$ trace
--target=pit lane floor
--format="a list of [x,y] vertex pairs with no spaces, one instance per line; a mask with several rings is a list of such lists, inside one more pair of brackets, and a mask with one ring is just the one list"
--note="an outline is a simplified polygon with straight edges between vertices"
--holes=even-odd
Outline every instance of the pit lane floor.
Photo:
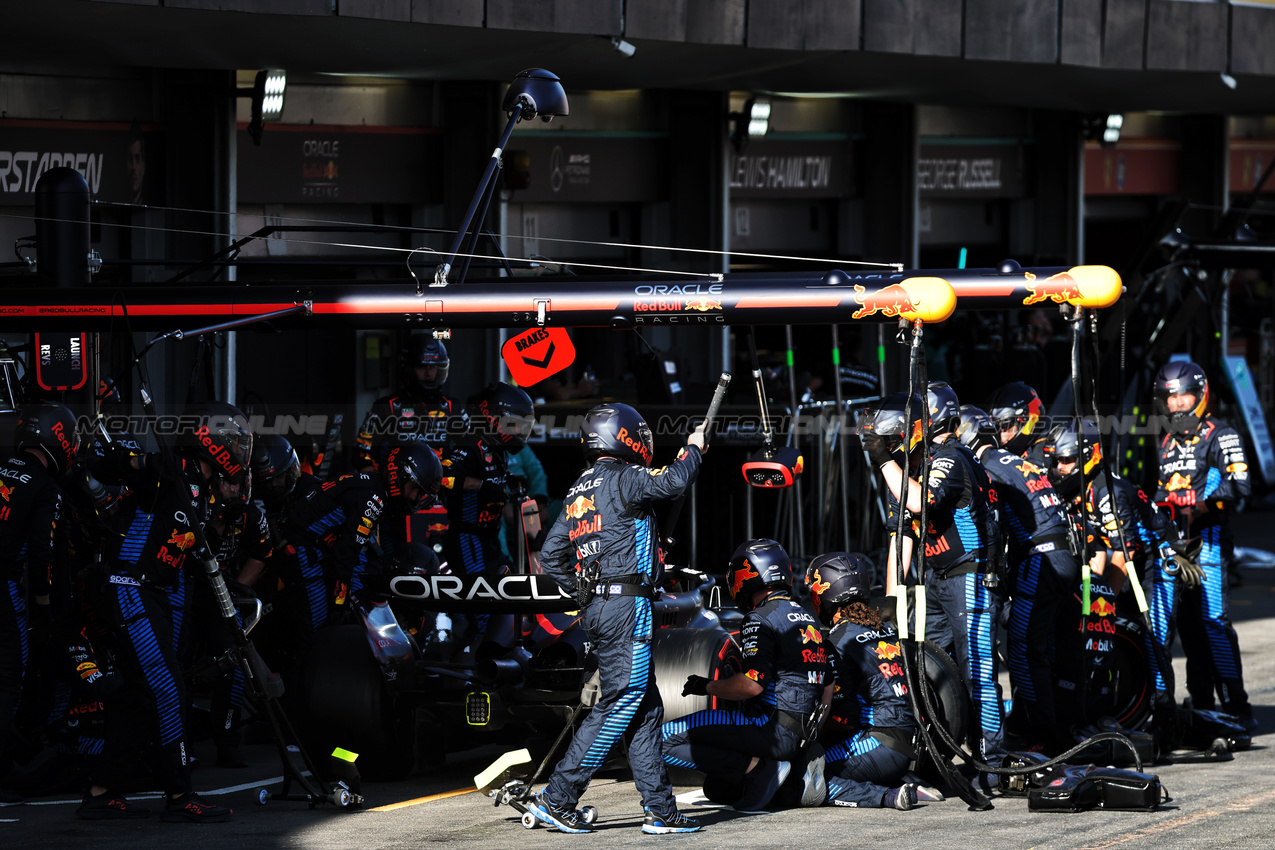
[[[1154,812],[1028,813],[1025,798],[994,798],[994,810],[974,813],[958,800],[920,806],[911,812],[833,808],[795,810],[748,817],[697,803],[697,788],[678,787],[683,809],[705,823],[701,834],[650,837],[640,833],[641,806],[631,781],[613,774],[595,779],[582,802],[600,809],[596,834],[572,837],[547,829],[524,830],[511,808],[494,808],[489,799],[471,791],[473,778],[501,753],[495,748],[450,755],[444,769],[396,783],[364,784],[365,809],[345,812],[328,806],[309,811],[302,803],[273,802],[262,808],[253,803],[256,787],[275,784],[280,774],[272,746],[247,746],[250,768],[234,770],[205,767],[195,771],[196,789],[235,809],[235,817],[225,824],[164,824],[156,818],[126,822],[82,822],[73,817],[78,800],[67,797],[36,800],[23,806],[0,808],[0,846],[7,848],[171,848],[219,850],[236,847],[387,850],[453,843],[475,848],[560,847],[568,843],[601,847],[647,846],[663,842],[681,846],[761,848],[867,846],[905,848],[1067,848],[1075,850],[1114,848],[1267,848],[1275,846],[1275,594],[1275,571],[1249,570],[1233,593],[1233,614],[1240,637],[1247,685],[1260,726],[1252,747],[1230,761],[1152,766],[1173,799]],[[1244,545],[1275,549],[1275,511],[1243,514],[1237,523],[1237,539]],[[1175,652],[1178,682],[1185,681],[1184,660]],[[212,749],[201,743],[194,750],[209,763]],[[160,800],[138,800],[158,810]]]

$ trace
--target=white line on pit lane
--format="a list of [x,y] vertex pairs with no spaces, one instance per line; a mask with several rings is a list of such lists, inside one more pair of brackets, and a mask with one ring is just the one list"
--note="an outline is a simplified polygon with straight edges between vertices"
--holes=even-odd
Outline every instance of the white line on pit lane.
[[[213,790],[198,792],[200,796],[218,796],[275,784],[283,781],[282,775],[271,778]],[[25,804],[31,806],[43,806],[69,804],[73,803],[78,804],[82,802],[82,798],[72,798],[74,799],[39,801],[32,801]],[[163,798],[164,794],[157,792],[148,792],[148,793],[133,795],[128,799],[137,800],[150,800]]]

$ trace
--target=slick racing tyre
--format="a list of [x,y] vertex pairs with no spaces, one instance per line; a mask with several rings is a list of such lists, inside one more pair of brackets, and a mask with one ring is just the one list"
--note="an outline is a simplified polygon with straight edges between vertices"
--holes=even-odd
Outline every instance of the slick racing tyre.
[[359,755],[356,764],[362,779],[391,780],[404,778],[412,770],[415,752],[411,712],[397,706],[370,651],[365,630],[359,625],[341,625],[318,630],[315,634],[299,675],[293,715],[297,720],[301,737],[317,767],[322,771],[327,767],[330,755],[337,746]]
[[[968,694],[958,667],[946,651],[927,639],[920,645],[924,647],[925,663],[924,672],[930,700],[938,717],[925,719],[930,734],[940,748],[946,748],[939,737],[940,733],[933,728],[935,722],[942,724],[956,742],[966,745],[970,726],[970,708]],[[942,775],[934,764],[929,753],[922,746],[918,752],[916,772],[930,781],[942,782]],[[910,654],[911,664],[920,664],[920,657]],[[918,694],[918,702],[924,711],[925,700]],[[910,653],[915,652],[911,644],[907,644]]]
[[704,696],[682,696],[683,685],[689,675],[699,675],[715,680],[728,678],[741,669],[740,650],[730,635],[718,629],[692,629],[671,628],[657,630],[652,641],[652,661],[664,708],[665,721],[677,719],[700,710],[719,707],[720,699]]

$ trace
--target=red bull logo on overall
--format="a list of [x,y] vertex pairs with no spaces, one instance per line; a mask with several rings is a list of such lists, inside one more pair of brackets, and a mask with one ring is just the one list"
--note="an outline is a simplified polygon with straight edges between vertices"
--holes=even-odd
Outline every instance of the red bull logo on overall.
[[1029,272],[1025,274],[1027,279],[1026,287],[1031,294],[1023,301],[1023,305],[1031,305],[1048,301],[1060,304],[1073,302],[1080,299],[1083,295],[1077,282],[1068,272],[1062,272],[1042,280],[1036,279],[1035,275]]
[[880,312],[885,318],[895,318],[906,312],[915,312],[917,307],[910,294],[901,284],[893,283],[871,293],[864,287],[856,284],[854,288],[854,300],[863,306],[852,314],[852,319],[860,319]]
[[811,625],[807,625],[798,633],[801,635],[803,644],[810,643],[820,644],[824,641],[822,634],[818,629]]
[[595,499],[592,497],[586,497],[582,495],[576,497],[574,501],[567,505],[564,510],[567,516],[572,519],[580,519],[587,513],[595,510]]
[[888,643],[884,641],[879,641],[874,651],[878,658],[885,660],[892,660],[901,656],[901,651],[898,643]]

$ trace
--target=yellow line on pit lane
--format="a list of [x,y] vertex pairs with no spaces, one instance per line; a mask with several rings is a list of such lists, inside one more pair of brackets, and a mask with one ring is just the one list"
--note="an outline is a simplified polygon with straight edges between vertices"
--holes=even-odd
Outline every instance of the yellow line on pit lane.
[[474,787],[460,789],[382,806],[367,810],[374,812],[381,812],[392,811],[425,803],[437,800],[473,793],[478,790]]

